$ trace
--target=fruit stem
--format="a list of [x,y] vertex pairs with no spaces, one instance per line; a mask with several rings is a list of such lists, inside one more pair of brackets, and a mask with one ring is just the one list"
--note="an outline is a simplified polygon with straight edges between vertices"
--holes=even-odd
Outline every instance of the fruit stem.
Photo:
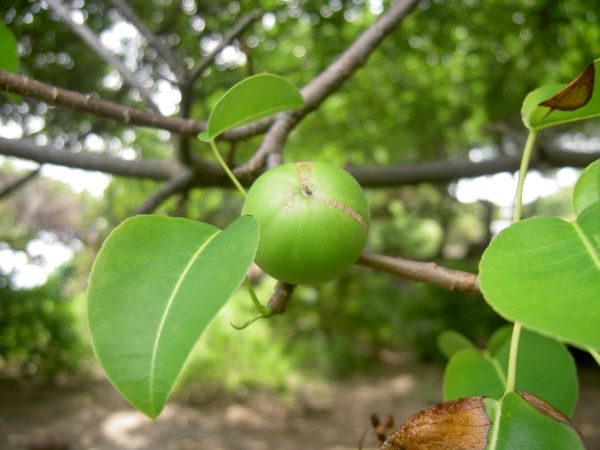
[[254,306],[259,314],[255,317],[246,321],[243,325],[239,326],[232,323],[231,324],[232,327],[238,330],[242,330],[250,325],[259,319],[271,317],[274,313],[274,311],[267,307],[261,304],[255,292],[252,284],[249,278],[246,276],[244,279],[244,283],[251,297]]
[[593,357],[600,366],[600,352],[592,348],[588,348],[587,350]]
[[237,178],[223,159],[213,138],[209,142],[211,148],[215,156],[223,169],[227,175],[241,194],[244,197],[246,197],[246,192],[245,190]]
[[[536,130],[529,130],[529,132],[523,153],[519,170],[518,180],[513,219],[513,223],[521,221],[523,198],[523,190],[529,164],[537,136]],[[515,391],[518,350],[522,324],[519,322],[514,322],[509,355],[507,379],[505,394]]]

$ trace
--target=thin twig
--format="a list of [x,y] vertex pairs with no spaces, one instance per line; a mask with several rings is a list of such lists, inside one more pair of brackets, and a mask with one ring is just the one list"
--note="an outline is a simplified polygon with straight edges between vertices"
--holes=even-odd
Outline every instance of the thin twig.
[[166,200],[173,195],[187,190],[190,186],[194,176],[193,172],[189,170],[186,170],[181,172],[162,186],[145,200],[131,215],[146,214],[152,213],[157,208]]
[[216,47],[201,59],[190,71],[189,80],[190,84],[193,84],[203,72],[207,69],[214,59],[225,47],[229,45],[249,27],[253,23],[261,16],[261,12],[259,10],[255,10],[243,16],[223,38]]
[[148,28],[146,26],[142,20],[126,0],[110,0],[119,11],[140,33],[144,37],[148,44],[154,48],[158,54],[169,67],[177,79],[179,83],[183,83],[185,79],[186,70],[171,50],[164,45],[161,39]]
[[52,105],[65,106],[73,110],[91,113],[97,116],[113,119],[125,124],[130,124],[163,129],[185,135],[195,135],[206,130],[206,122],[180,119],[175,117],[168,117],[158,114],[124,106],[117,103],[99,99],[89,94],[85,95],[77,92],[64,89],[6,71],[0,70],[0,91],[5,91],[21,95],[33,97]]
[[471,273],[446,268],[438,265],[432,262],[424,262],[414,261],[367,252],[363,252],[356,264],[372,268],[373,269],[386,272],[415,281],[420,281],[452,291],[467,292],[479,292],[479,286],[476,275]]
[[[41,100],[51,105],[64,106],[77,111],[82,111],[119,121],[124,124],[131,124],[167,130],[182,135],[195,135],[207,129],[207,123],[203,121],[192,120],[175,117],[167,117],[160,114],[127,107],[117,103],[99,99],[91,95],[68,90],[33,79],[6,71],[0,69],[0,90]],[[219,138],[223,140],[235,142],[260,134],[271,126],[275,118],[266,118],[250,124],[241,126],[224,132]]]
[[0,188],[0,200],[10,195],[19,189],[38,176],[41,170],[41,166],[31,171],[25,175],[16,179],[9,183],[5,186]]
[[71,17],[71,13],[63,4],[61,0],[46,0],[47,5],[69,25],[72,30],[81,37],[84,42],[100,57],[117,70],[124,80],[127,85],[138,91],[148,107],[149,107],[157,112],[158,108],[152,98],[150,93],[127,67],[113,54],[106,49],[100,42],[97,36],[85,25],[76,23]]
[[318,108],[323,101],[334,92],[364,64],[372,53],[378,46],[399,24],[414,8],[419,0],[400,0],[393,5],[379,20],[362,33],[354,43],[340,55],[338,59],[302,89],[305,105],[297,111],[280,114],[265,136],[261,145],[248,162],[237,169],[236,174],[242,176],[248,173],[254,173],[262,167],[269,154],[280,152],[288,135],[301,120],[309,113]]

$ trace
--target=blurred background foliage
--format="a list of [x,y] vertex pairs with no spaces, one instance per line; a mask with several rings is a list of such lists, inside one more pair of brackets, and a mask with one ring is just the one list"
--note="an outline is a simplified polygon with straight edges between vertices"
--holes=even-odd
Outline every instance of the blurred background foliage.
[[[286,160],[321,159],[343,164],[381,165],[432,160],[465,160],[483,150],[487,157],[516,154],[520,148],[513,134],[500,133],[498,125],[521,132],[519,107],[526,93],[544,82],[569,80],[600,53],[600,11],[595,1],[421,0],[418,7],[372,56],[366,66],[299,126],[285,146]],[[285,316],[261,321],[240,333],[229,326],[230,321],[242,322],[253,314],[247,294],[239,292],[202,337],[187,368],[182,385],[232,390],[247,386],[267,386],[279,389],[294,388],[307,378],[336,378],[381,367],[408,350],[427,360],[442,360],[434,344],[437,333],[452,327],[482,344],[502,321],[477,295],[456,294],[355,266],[339,280],[319,287],[299,287]],[[35,378],[52,381],[64,375],[93,376],[95,372],[84,317],[86,279],[95,255],[107,234],[158,187],[157,183],[114,177],[103,179],[107,187],[94,194],[65,182],[71,176],[66,171],[61,180],[42,175],[15,194],[0,200],[0,372],[2,378]],[[243,14],[258,7],[264,14],[236,45],[227,48],[196,85],[192,116],[203,120],[225,89],[249,74],[266,71],[282,75],[301,87],[320,72],[390,5],[386,1],[344,1],[281,0],[199,2],[194,0],[131,0],[131,5],[188,67],[200,59]],[[432,260],[476,273],[479,256],[493,235],[494,224],[506,218],[506,208],[488,201],[460,202],[456,195],[457,183],[424,185],[368,190],[373,221],[368,243],[369,250],[421,260]],[[139,98],[124,86],[118,74],[89,49],[39,1],[4,0],[0,6],[0,14],[18,39],[22,74],[56,85],[139,107]],[[0,133],[8,137],[25,137],[72,151],[91,151],[131,158],[168,158],[173,153],[168,132],[136,128],[24,99],[18,104],[5,99],[0,104]],[[176,114],[180,99],[171,72],[107,1],[69,0],[67,5],[140,75],[166,114]],[[156,213],[190,217],[223,226],[239,214],[241,201],[233,190],[199,189],[170,199]],[[40,243],[72,254],[37,288],[20,284],[17,263],[44,266]],[[570,215],[569,187],[561,187],[527,207],[527,214]],[[224,150],[233,161],[244,161],[256,148],[260,137]],[[7,183],[24,173],[24,166],[3,157],[0,182]],[[559,130],[562,135],[584,132],[587,140],[598,138],[597,125]],[[274,283],[266,278],[259,283],[260,296],[267,299]],[[205,145],[194,141],[193,149],[209,159]]]

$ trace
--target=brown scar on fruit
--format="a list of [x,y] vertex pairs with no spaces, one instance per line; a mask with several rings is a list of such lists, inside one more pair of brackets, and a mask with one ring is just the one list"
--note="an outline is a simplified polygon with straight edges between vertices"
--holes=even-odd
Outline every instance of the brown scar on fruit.
[[380,450],[429,450],[446,448],[450,449],[483,450],[487,447],[487,438],[491,423],[485,408],[484,401],[485,397],[480,396],[459,399],[439,404],[415,414],[383,443]]
[[559,92],[548,99],[538,104],[538,106],[545,106],[550,108],[544,117],[548,116],[553,110],[567,111],[571,111],[579,109],[588,103],[592,97],[594,89],[595,79],[595,68],[594,63],[590,63],[576,78]]
[[309,176],[314,168],[314,164],[310,162],[302,162],[294,164],[299,177],[302,191],[305,195],[313,198],[337,209],[346,215],[358,222],[358,223],[366,233],[368,230],[368,224],[364,217],[363,217],[356,211],[352,208],[337,200],[329,197],[313,189],[308,186]]

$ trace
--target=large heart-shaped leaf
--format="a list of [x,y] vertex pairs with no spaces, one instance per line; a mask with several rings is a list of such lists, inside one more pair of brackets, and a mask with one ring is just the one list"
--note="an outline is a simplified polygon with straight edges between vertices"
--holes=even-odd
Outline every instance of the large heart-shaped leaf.
[[117,390],[133,405],[151,418],[158,417],[191,349],[205,328],[241,282],[254,257],[258,240],[258,225],[253,218],[246,216],[238,219],[223,231],[211,225],[186,219],[151,216],[137,216],[124,222],[114,230],[104,244],[93,267],[88,292],[88,319],[96,353],[107,375]]
[[230,88],[217,103],[208,120],[208,129],[204,139],[214,139],[224,131],[230,128],[252,122],[275,113],[291,109],[303,107],[303,98],[299,90],[284,78],[271,74],[260,74],[245,79]]
[[583,171],[574,187],[573,198],[573,205],[576,213],[579,214],[586,208],[594,203],[600,201],[600,159],[591,164]]
[[600,201],[584,209],[575,222],[567,222],[553,217],[537,217],[516,223],[500,232],[485,251],[481,261],[479,278],[481,289],[487,302],[502,315],[512,321],[518,321],[530,328],[582,347],[600,348]]
[[[548,402],[567,416],[571,416],[578,398],[578,385],[575,362],[564,345],[551,338],[545,337],[527,330],[522,331],[519,346],[516,379],[516,388],[534,394]],[[461,397],[484,396],[499,399],[503,396],[506,386],[510,345],[510,335],[503,334],[506,338],[496,351],[486,350],[465,349],[454,355],[447,365],[444,378],[444,400],[453,400]]]
[[488,415],[492,423],[488,431],[487,450],[513,450],[517,449],[540,450],[560,449],[569,450],[585,450],[585,446],[579,434],[569,420],[542,400],[530,394],[523,392],[511,392],[499,400],[485,399],[484,401]]
[[540,130],[547,127],[563,123],[583,120],[600,115],[600,78],[599,74],[600,58],[586,67],[572,82],[566,85],[562,84],[552,84],[541,87],[529,93],[524,100],[521,113],[524,124],[529,128],[535,130]]
[[0,19],[0,69],[12,72],[17,72],[19,65],[19,61],[17,49],[17,43],[15,37],[5,24]]

